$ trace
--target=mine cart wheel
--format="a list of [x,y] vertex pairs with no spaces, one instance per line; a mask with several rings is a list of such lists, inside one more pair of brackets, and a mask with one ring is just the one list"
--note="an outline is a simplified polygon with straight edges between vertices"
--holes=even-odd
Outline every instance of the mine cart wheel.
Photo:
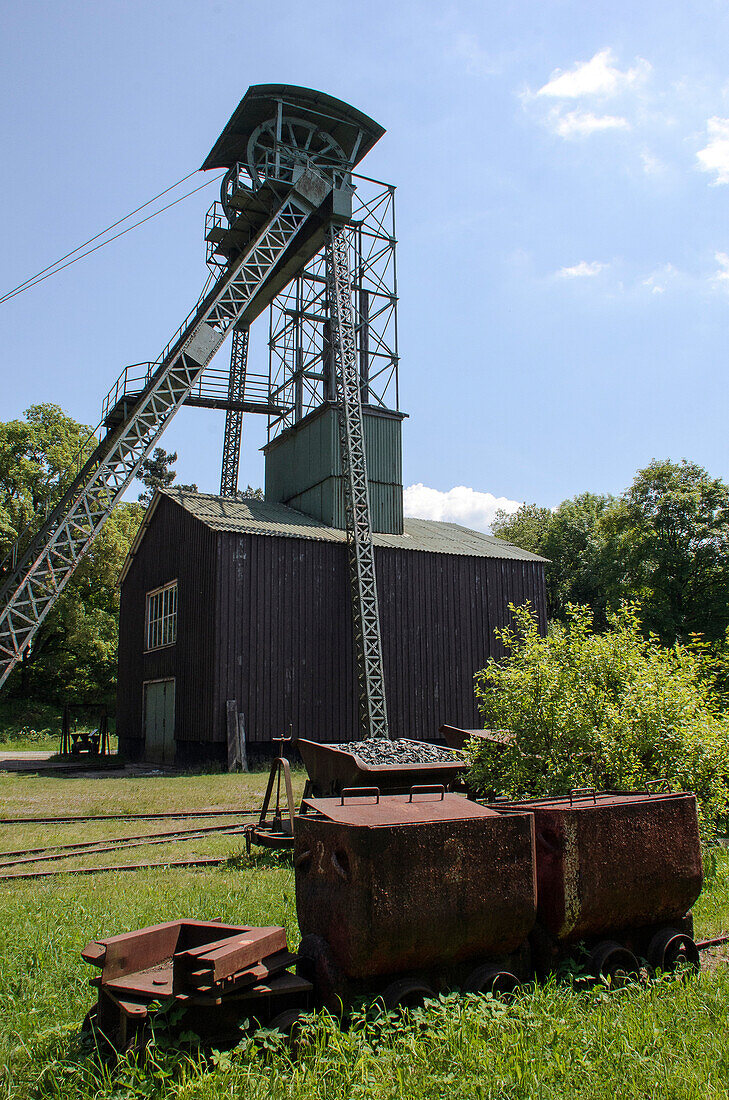
[[648,947],[647,954],[647,960],[653,971],[671,972],[681,969],[696,972],[700,971],[700,958],[698,949],[693,939],[688,935],[681,932],[674,928],[665,928],[658,931],[653,937]]
[[308,934],[302,939],[297,952],[298,958],[296,969],[297,974],[313,983],[317,999],[334,1013],[341,1011],[341,993],[344,983],[343,977],[333,958],[331,950],[327,942],[323,937],[313,934]]
[[591,971],[596,977],[607,979],[614,985],[623,984],[633,976],[638,974],[640,968],[638,961],[631,951],[615,941],[601,941],[593,950],[591,956]]
[[99,1014],[98,1006],[94,1006],[85,1016],[82,1022],[80,1032],[82,1038],[93,1041],[100,1053],[106,1057],[116,1058],[129,1052],[141,1058],[151,1034],[151,1026],[148,1019],[131,1029],[126,1028],[120,1018],[113,1026],[109,1026],[109,1022],[102,1024]]
[[296,1027],[301,1015],[301,1010],[293,1008],[289,1008],[276,1015],[267,1026],[271,1029],[276,1029],[282,1033],[286,1037],[291,1038],[295,1037]]
[[390,984],[384,991],[381,996],[386,1008],[391,1011],[400,1008],[405,1008],[409,1009],[422,1007],[424,1001],[435,996],[433,990],[423,983],[413,979],[401,979]]
[[495,996],[502,996],[512,994],[519,988],[520,983],[517,977],[509,971],[501,970],[496,967],[486,964],[475,969],[468,977],[463,987],[464,992],[484,995],[490,993]]

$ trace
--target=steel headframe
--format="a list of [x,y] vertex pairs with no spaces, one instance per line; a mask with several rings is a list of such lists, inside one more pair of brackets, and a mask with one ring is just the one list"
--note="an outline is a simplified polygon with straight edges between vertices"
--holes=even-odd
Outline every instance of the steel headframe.
[[[353,195],[353,230],[348,234],[356,346],[360,373],[361,399],[364,404],[397,411],[399,407],[396,250],[394,186],[352,173],[351,178],[356,185]],[[330,312],[327,294],[326,259],[322,249],[271,303],[269,337],[269,403],[281,410],[269,415],[268,428],[269,441],[326,402],[336,400],[336,388],[332,369]]]
[[114,507],[209,362],[254,295],[259,291],[303,225],[331,190],[332,182],[311,171],[303,174],[264,221],[251,246],[231,262],[163,352],[147,384],[122,423],[101,440],[59,502],[50,513],[8,577],[0,593],[0,687],[4,683]]
[[345,483],[345,505],[351,584],[352,615],[359,688],[360,726],[364,737],[389,737],[373,544],[371,527],[358,361],[353,311],[349,253],[351,228],[331,224],[327,230],[325,250],[328,295],[331,314],[331,346],[339,413],[341,458]]
[[[220,495],[231,497],[237,494],[238,484],[243,413],[240,409],[229,408],[226,412],[222,460]],[[234,326],[232,342],[228,395],[229,402],[234,403],[243,401],[245,392],[249,336],[249,326],[244,324]]]

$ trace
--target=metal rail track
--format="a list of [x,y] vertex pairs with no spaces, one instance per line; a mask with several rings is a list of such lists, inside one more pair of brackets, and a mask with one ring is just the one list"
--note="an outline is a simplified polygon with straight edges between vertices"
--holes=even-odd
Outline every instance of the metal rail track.
[[99,851],[110,851],[121,848],[160,843],[170,843],[191,839],[199,839],[211,834],[231,834],[245,829],[246,822],[230,824],[203,827],[196,829],[137,835],[126,837],[113,837],[103,838],[93,841],[12,851],[0,853],[0,870],[23,863],[31,863],[68,858],[74,855],[93,854]]
[[33,824],[53,824],[80,823],[92,821],[113,821],[179,819],[192,819],[219,816],[248,816],[259,812],[260,807],[240,809],[207,809],[196,811],[171,811],[163,812],[83,815],[79,816],[73,815],[50,817],[12,817],[0,818],[0,825]]
[[720,946],[729,942],[729,932],[716,937],[695,942],[698,950],[706,950],[716,946]]
[[44,878],[63,875],[100,873],[165,868],[188,868],[224,865],[230,857],[203,857],[198,859],[188,860],[169,860],[151,863],[125,864],[114,866],[97,866],[47,870],[9,874],[0,874],[0,881],[15,881]]

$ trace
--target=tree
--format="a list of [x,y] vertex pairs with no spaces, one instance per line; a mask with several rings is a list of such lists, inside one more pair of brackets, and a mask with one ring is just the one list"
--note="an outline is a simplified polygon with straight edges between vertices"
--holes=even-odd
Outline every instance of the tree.
[[589,605],[593,612],[598,629],[605,628],[608,597],[608,578],[612,548],[603,521],[613,505],[614,498],[587,492],[565,501],[555,510],[539,551],[549,560],[546,569],[548,615],[565,622],[571,604]]
[[513,627],[497,631],[508,654],[502,662],[492,660],[476,676],[476,695],[486,728],[510,730],[516,739],[505,747],[473,738],[469,747],[472,763],[469,782],[481,792],[532,796],[567,793],[572,787],[589,786],[599,789],[644,789],[646,781],[667,778],[675,788],[696,791],[705,829],[710,831],[729,803],[729,718],[706,673],[704,652],[685,646],[662,647],[655,637],[645,638],[635,607],[628,605],[608,614],[608,630],[597,634],[589,608],[571,607],[565,624],[553,624],[546,638],[540,636],[535,617],[528,607],[513,608]]
[[239,490],[237,494],[238,498],[243,499],[249,499],[264,500],[264,493],[262,487],[255,488],[248,484],[245,490]]
[[[177,460],[177,452],[168,453],[162,447],[156,447],[154,451],[152,457],[144,459],[141,465],[138,478],[145,486],[145,490],[138,496],[138,502],[149,505],[156,489],[168,488],[173,483],[176,477],[176,473],[172,467]],[[177,488],[194,492],[198,491],[197,484],[179,484]]]
[[606,572],[610,548],[602,520],[613,504],[613,497],[584,493],[564,502],[555,510],[533,504],[524,504],[512,515],[499,510],[492,525],[492,531],[496,536],[548,559],[545,572],[546,578],[547,611],[550,617],[564,621],[571,603],[589,604],[595,613],[598,627],[604,627],[608,593]]
[[497,511],[491,525],[492,531],[495,536],[532,553],[542,554],[542,548],[552,523],[553,514],[551,509],[533,504],[523,503],[515,513],[508,513],[501,509]]
[[8,682],[9,693],[56,703],[67,702],[106,702],[113,705],[116,680],[119,603],[118,579],[123,564],[144,515],[144,507],[136,502],[116,506],[95,539],[56,603],[39,628],[28,651]]
[[[24,656],[7,683],[8,692],[50,701],[111,701],[115,681],[119,594],[117,588],[119,571],[140,524],[144,509],[136,503],[116,507],[57,601],[40,626]],[[25,419],[0,423],[0,547],[5,553],[27,525],[36,530],[70,481],[81,460],[91,454],[96,444],[90,429],[67,415],[56,405],[48,403],[31,406],[24,415]]]
[[612,601],[627,597],[640,601],[645,629],[656,633],[664,642],[687,641],[696,632],[712,643],[723,638],[729,624],[729,486],[694,463],[655,460],[639,473],[605,521],[613,541]]
[[70,418],[54,403],[31,405],[24,413],[25,420],[0,421],[0,559],[4,556],[27,525],[40,526],[45,514],[55,504],[82,460],[92,453],[96,443],[90,428]]

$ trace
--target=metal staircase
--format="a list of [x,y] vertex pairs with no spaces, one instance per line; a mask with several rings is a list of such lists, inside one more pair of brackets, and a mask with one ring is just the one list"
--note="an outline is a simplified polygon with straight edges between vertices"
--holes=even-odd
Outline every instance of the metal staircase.
[[301,174],[261,227],[245,251],[232,258],[179,335],[168,346],[135,404],[99,444],[18,561],[0,592],[0,687],[4,683],[113,508],[176,411],[180,407],[231,328],[265,284],[312,213],[319,208],[331,190],[332,182],[309,168]]

